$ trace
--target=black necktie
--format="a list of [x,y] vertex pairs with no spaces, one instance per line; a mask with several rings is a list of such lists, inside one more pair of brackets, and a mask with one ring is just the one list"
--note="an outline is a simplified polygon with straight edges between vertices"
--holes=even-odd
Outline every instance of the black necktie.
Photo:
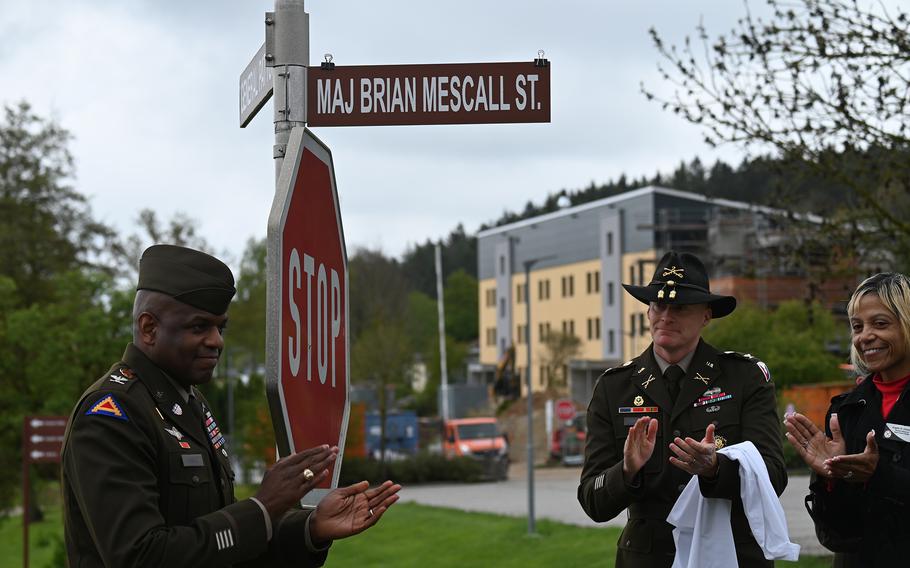
[[670,365],[664,372],[664,377],[667,382],[667,386],[672,399],[675,402],[680,390],[680,381],[685,374],[685,372],[679,365]]

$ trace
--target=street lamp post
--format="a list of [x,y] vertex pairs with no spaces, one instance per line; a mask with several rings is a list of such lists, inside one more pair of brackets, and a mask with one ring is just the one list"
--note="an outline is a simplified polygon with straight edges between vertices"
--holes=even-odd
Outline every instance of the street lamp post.
[[525,377],[527,400],[527,450],[528,454],[527,463],[528,501],[528,534],[535,534],[534,487],[534,456],[533,433],[533,406],[531,376],[532,362],[530,285],[530,269],[540,259],[532,259],[524,261],[525,279],[526,326],[526,335],[527,361]]

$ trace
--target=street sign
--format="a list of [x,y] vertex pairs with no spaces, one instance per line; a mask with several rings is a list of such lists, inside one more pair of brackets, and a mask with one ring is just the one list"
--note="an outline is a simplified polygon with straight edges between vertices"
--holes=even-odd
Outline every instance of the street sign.
[[560,399],[556,401],[555,408],[557,417],[562,423],[573,419],[576,415],[576,410],[573,401],[569,399]]
[[435,64],[317,67],[309,67],[307,81],[307,121],[309,126],[351,126],[542,122],[550,122],[550,69],[548,65],[538,65],[533,62]]
[[[349,413],[349,357],[347,260],[331,151],[306,128],[292,129],[269,219],[268,234],[267,392],[280,455],[284,456],[321,444],[337,445],[343,451]],[[335,463],[332,477],[304,498],[302,504],[312,506],[337,485],[342,461],[341,452]]]
[[67,420],[67,416],[26,416],[24,420],[23,437],[23,455],[27,463],[59,463],[64,434]]
[[240,128],[245,127],[269,99],[273,92],[273,81],[271,68],[267,66],[266,57],[266,43],[263,44],[241,74],[239,82],[240,120]]

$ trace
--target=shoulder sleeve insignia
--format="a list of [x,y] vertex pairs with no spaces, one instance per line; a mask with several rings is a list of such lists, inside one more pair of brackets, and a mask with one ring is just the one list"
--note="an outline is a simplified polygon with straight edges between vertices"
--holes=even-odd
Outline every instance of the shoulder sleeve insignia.
[[84,415],[97,415],[106,416],[119,419],[119,420],[128,421],[128,419],[120,404],[115,399],[112,395],[107,395],[92,406]]

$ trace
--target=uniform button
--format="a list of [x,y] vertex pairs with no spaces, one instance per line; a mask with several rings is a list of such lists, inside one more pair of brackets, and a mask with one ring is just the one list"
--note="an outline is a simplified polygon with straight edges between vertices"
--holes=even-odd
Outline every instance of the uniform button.
[[630,540],[627,540],[625,544],[626,546],[630,546],[631,542]]
[[901,459],[901,454],[895,453],[894,455],[893,453],[892,460],[895,462],[899,462]]
[[674,430],[673,433],[674,438],[676,437],[680,437],[681,433],[681,431],[677,429],[678,430]]
[[686,486],[685,484],[680,484],[677,488],[678,492],[682,493]]
[[194,484],[198,484],[200,480],[198,476],[197,475],[193,475],[195,476],[192,476],[192,480]]

